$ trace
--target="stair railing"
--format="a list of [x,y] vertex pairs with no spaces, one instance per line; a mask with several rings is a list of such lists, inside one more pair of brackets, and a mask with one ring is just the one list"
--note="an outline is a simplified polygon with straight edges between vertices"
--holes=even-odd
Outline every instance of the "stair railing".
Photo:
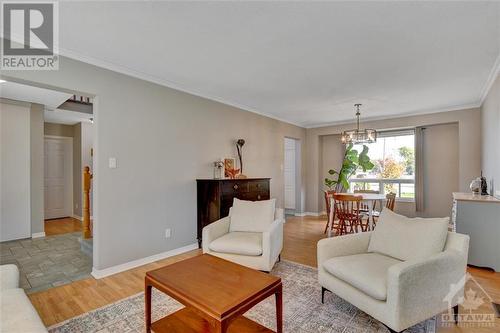
[[83,206],[83,228],[82,232],[83,234],[83,238],[86,239],[92,238],[92,232],[90,226],[91,223],[90,218],[90,199],[91,181],[93,176],[90,172],[90,167],[85,165],[83,173],[83,191],[84,195]]

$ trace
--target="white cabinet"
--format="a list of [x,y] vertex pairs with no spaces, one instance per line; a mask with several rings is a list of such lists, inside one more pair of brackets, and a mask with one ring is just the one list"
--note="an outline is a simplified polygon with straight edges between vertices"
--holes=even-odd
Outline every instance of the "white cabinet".
[[500,200],[490,196],[482,196],[465,193],[453,193],[453,197],[452,222],[454,230],[459,233],[470,235],[470,244],[469,249],[468,264],[480,267],[492,268],[496,271],[500,271]]

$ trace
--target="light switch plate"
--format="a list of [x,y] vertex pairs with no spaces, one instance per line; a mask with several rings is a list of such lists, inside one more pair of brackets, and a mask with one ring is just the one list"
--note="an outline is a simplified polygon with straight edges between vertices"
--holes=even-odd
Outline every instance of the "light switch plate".
[[117,168],[117,162],[116,158],[112,157],[110,158],[109,159],[109,168],[111,168],[112,169]]

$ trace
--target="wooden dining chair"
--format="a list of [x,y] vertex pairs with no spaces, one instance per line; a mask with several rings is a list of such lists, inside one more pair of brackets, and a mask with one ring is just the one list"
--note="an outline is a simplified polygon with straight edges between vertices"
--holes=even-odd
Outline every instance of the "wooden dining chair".
[[[324,232],[326,234],[328,230],[329,222],[331,207],[331,199],[333,199],[333,194],[334,196],[335,191],[324,191],[324,193],[326,208],[327,217],[326,224]],[[335,213],[334,211],[333,221],[332,224],[335,220]]]
[[339,221],[338,224],[338,235],[341,235],[349,233],[354,233],[359,231],[359,227],[363,231],[364,231],[361,223],[360,206],[363,197],[349,194],[337,193],[333,195],[334,199],[334,206],[335,214]]
[[396,198],[396,194],[394,193],[390,193],[386,195],[386,208],[391,209],[389,210],[394,211],[395,204]]
[[[385,208],[389,209],[392,211],[394,211],[396,199],[396,194],[394,193],[389,193],[386,195],[386,199]],[[376,224],[376,220],[375,218],[379,219],[377,218],[380,216],[380,212],[374,210],[372,213],[372,221],[374,228]]]
[[[354,190],[354,193],[361,193],[376,194],[380,194],[380,191],[376,190]],[[369,212],[369,209],[368,204],[362,202],[360,206],[360,211],[363,212]],[[372,210],[375,210],[376,208],[376,200],[374,200],[373,203]]]

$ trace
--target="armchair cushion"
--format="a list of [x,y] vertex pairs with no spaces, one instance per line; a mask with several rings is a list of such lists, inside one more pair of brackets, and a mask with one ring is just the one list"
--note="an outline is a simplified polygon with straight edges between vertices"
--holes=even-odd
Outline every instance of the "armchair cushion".
[[395,213],[385,207],[380,215],[379,220],[370,240],[368,252],[376,252],[402,260],[413,260],[424,259],[443,251],[447,237],[449,218],[409,218]]
[[355,255],[336,257],[328,260],[323,263],[323,268],[332,275],[358,289],[369,296],[384,302],[387,298],[387,279],[389,267],[401,263],[401,261],[378,253],[365,253]]
[[276,199],[265,200],[261,201],[247,201],[234,198],[232,207],[230,211],[230,232],[238,231],[239,232],[262,232],[266,231],[274,220],[275,214],[275,205]]
[[262,233],[246,232],[229,232],[221,237],[216,239],[209,244],[209,249],[215,252],[233,254],[251,256],[258,256],[262,255],[263,251],[262,242]]

